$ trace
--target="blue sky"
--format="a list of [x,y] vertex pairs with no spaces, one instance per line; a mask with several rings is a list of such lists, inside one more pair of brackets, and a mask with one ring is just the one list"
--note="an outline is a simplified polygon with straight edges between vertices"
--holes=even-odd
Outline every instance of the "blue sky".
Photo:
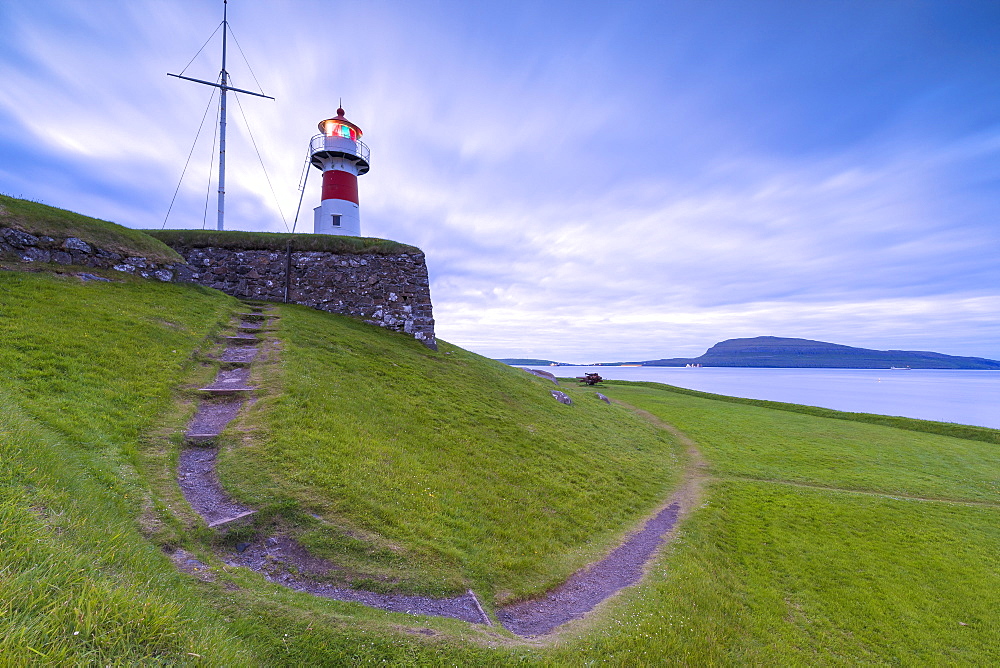
[[[582,362],[696,355],[721,339],[761,335],[794,336],[881,349],[919,349],[1000,359],[1000,8],[997,2],[917,1],[466,2],[231,0],[230,23],[268,100],[246,97],[230,105],[226,222],[234,229],[284,231],[278,204],[291,225],[305,150],[318,121],[334,114],[339,97],[372,148],[372,170],[359,181],[363,232],[420,246],[427,254],[439,337],[492,357],[523,356]],[[135,227],[161,227],[211,89],[165,76],[183,68],[222,19],[218,0],[4,1],[0,9],[0,190]],[[207,124],[167,225],[202,227],[213,128]],[[217,77],[220,44],[216,37],[185,73],[198,78]],[[229,67],[235,86],[258,89],[238,50],[231,50]],[[241,106],[279,197],[275,203],[248,137]],[[305,195],[305,230],[319,195],[315,173]]]

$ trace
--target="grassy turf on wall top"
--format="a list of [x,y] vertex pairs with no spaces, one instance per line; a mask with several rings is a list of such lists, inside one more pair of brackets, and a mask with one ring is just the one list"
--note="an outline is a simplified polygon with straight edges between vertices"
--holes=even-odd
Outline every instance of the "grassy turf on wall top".
[[74,237],[105,250],[120,253],[127,256],[138,256],[161,262],[183,262],[178,254],[162,242],[140,231],[102,220],[36,202],[0,195],[0,226],[15,228],[36,236],[49,236],[61,239]]
[[236,250],[256,250],[285,251],[290,242],[293,251],[307,251],[349,254],[377,254],[420,253],[418,248],[392,241],[375,238],[312,234],[300,234],[236,231],[194,230],[145,230],[146,233],[172,247],[203,248],[209,247]]

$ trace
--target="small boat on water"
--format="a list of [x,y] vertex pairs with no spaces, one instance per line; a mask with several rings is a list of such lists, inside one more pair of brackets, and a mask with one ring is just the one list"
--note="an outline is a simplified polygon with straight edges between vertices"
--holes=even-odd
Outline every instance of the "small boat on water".
[[889,370],[912,370],[910,366],[900,367],[891,366]]

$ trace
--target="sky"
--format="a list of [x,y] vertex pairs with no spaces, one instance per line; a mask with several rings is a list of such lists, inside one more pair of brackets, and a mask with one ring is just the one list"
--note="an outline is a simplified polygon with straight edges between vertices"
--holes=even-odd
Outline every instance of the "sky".
[[[768,335],[806,338],[877,349],[925,350],[1000,360],[1000,2],[843,0],[527,1],[229,0],[231,85],[276,97],[230,97],[227,157],[227,229],[283,231],[293,226],[305,153],[318,121],[333,116],[340,100],[371,148],[371,172],[359,178],[362,234],[414,244],[426,252],[438,337],[487,356],[537,358],[579,363],[695,356],[723,339]],[[221,0],[0,0],[0,191],[138,228],[215,226],[213,150],[217,99],[212,88],[166,76],[168,72],[214,81],[221,66]],[[321,181],[313,171],[296,230],[310,232]]]

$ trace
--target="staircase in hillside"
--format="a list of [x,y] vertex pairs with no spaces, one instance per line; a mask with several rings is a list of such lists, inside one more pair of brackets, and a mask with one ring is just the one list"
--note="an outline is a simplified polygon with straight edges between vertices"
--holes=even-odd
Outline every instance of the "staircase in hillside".
[[252,303],[245,303],[248,312],[236,313],[235,334],[219,337],[226,347],[218,358],[221,365],[216,377],[211,384],[198,390],[201,395],[196,413],[185,434],[185,445],[180,454],[178,465],[178,483],[187,501],[212,529],[224,530],[247,521],[257,512],[233,500],[220,485],[216,470],[219,436],[248,401],[252,402],[256,387],[250,385],[251,366],[257,358],[262,340],[259,335],[264,332],[269,322],[277,317],[265,312],[265,307]]

